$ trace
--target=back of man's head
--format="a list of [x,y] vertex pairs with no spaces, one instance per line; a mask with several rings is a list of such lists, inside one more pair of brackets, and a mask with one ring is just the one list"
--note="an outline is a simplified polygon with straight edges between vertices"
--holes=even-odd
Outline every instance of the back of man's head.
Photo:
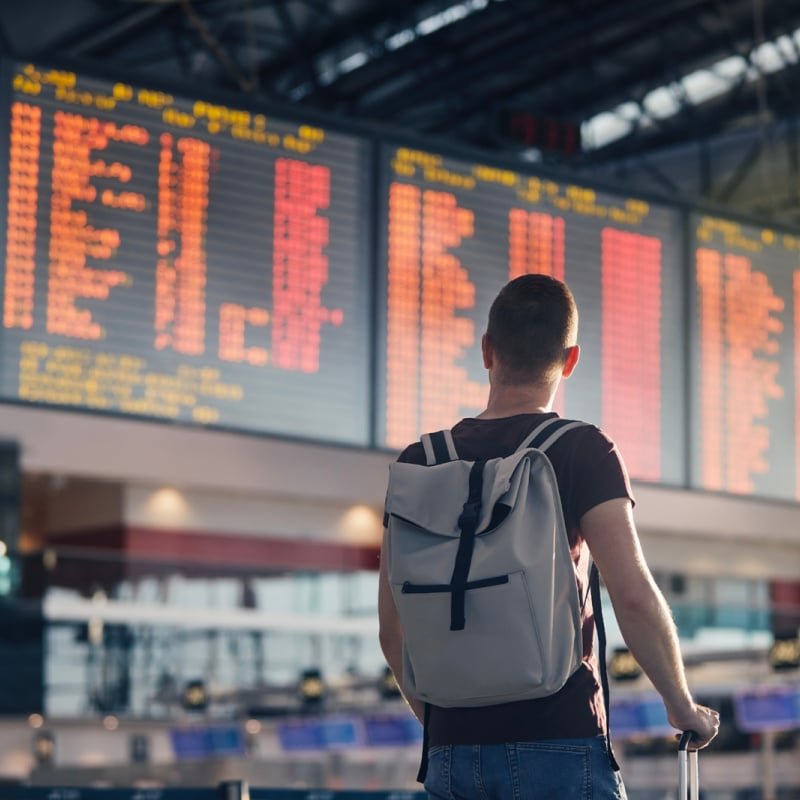
[[487,336],[498,363],[496,379],[503,383],[515,384],[548,382],[556,378],[564,363],[566,349],[577,343],[578,313],[572,293],[563,282],[542,274],[529,274],[514,279],[502,289],[492,304],[489,314]]

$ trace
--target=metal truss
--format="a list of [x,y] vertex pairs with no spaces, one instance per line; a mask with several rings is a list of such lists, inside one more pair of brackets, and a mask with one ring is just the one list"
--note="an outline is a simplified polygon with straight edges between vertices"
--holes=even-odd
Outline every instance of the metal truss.
[[[495,130],[499,112],[511,109],[580,124],[603,112],[630,114],[628,133],[604,146],[569,159],[573,167],[592,169],[690,142],[706,140],[740,127],[759,129],[800,115],[800,54],[795,37],[782,40],[795,51],[786,54],[786,68],[766,73],[751,56],[759,45],[800,29],[800,0],[672,0],[647,4],[634,0],[412,0],[254,0],[61,0],[49,26],[36,27],[36,14],[25,3],[0,4],[0,48],[8,53],[10,43],[35,42],[24,54],[49,60],[78,59],[131,74],[131,80],[164,79],[358,116],[479,146],[516,152],[521,148]],[[682,79],[727,57],[749,61],[748,73],[711,101],[695,104]],[[645,169],[662,188],[671,191],[672,178],[653,161]],[[655,91],[669,102],[669,113],[659,115],[647,107]],[[736,189],[717,189],[720,200],[733,195]]]

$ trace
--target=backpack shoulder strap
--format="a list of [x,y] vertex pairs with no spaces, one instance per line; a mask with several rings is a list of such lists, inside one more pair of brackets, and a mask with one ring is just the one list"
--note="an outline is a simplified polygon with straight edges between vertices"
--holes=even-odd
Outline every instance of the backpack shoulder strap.
[[421,435],[421,442],[423,446],[426,458],[426,465],[431,466],[431,465],[440,464],[459,459],[454,443],[451,430],[447,429],[435,433],[425,434]]
[[536,427],[523,441],[517,449],[517,452],[529,448],[535,448],[544,452],[556,441],[569,431],[576,428],[584,426],[588,424],[580,421],[564,419],[557,417],[546,420]]
[[[420,439],[424,449],[427,466],[446,463],[459,459],[454,443],[451,430],[447,429],[438,432],[422,435]],[[424,703],[422,756],[417,778],[417,782],[424,783],[426,777],[428,764],[430,704]]]

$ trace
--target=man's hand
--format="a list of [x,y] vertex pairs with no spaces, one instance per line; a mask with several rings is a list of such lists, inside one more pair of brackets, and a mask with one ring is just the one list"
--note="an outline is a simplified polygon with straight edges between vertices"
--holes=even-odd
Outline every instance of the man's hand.
[[702,705],[692,704],[692,707],[673,714],[668,708],[668,721],[675,728],[681,731],[690,731],[695,734],[689,745],[689,750],[698,750],[707,746],[718,734],[720,723],[719,712]]

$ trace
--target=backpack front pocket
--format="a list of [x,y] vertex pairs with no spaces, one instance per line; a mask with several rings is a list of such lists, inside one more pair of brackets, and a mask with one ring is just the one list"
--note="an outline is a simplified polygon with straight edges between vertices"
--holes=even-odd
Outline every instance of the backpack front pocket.
[[484,705],[536,696],[536,687],[540,687],[543,673],[542,651],[523,571],[498,578],[470,581],[465,592],[465,626],[463,630],[451,630],[451,592],[448,586],[416,587],[393,583],[393,593],[403,627],[409,674],[404,676],[407,688],[421,699],[443,707]]

